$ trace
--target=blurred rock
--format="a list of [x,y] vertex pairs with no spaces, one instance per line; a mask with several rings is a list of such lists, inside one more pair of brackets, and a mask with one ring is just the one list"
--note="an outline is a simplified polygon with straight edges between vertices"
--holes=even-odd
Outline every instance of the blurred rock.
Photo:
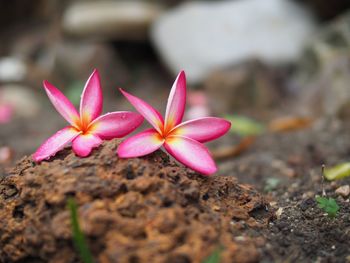
[[15,115],[22,117],[31,117],[37,115],[40,109],[39,101],[32,92],[30,88],[23,86],[11,84],[0,86],[0,104],[5,104],[11,106],[13,109]]
[[315,28],[315,23],[311,15],[298,4],[287,0],[243,0],[239,1],[201,2],[189,2],[163,15],[155,22],[152,32],[152,38],[154,43],[165,63],[175,74],[182,69],[186,70],[188,80],[193,83],[202,81],[208,72],[214,69],[237,64],[248,59],[257,58],[270,65],[293,62],[297,59],[304,46],[306,41]]
[[266,109],[276,107],[283,103],[282,96],[284,93],[283,87],[287,69],[281,68],[277,69],[273,69],[257,61],[251,61],[241,65],[215,71],[208,76],[204,83],[204,86],[208,93],[210,100],[211,108],[217,113],[224,113],[235,112],[240,109],[249,109],[253,111],[261,109]]
[[26,75],[27,71],[27,68],[25,64],[22,60],[15,57],[2,57],[4,58],[0,58],[0,82],[15,82],[23,80]]
[[301,58],[296,76],[294,78],[293,87],[300,97],[298,109],[303,113],[318,116],[331,116],[329,117],[339,116],[347,118],[350,117],[350,90],[349,86],[350,80],[350,11],[320,30],[314,39],[308,46]]
[[335,193],[339,195],[340,195],[345,198],[349,196],[350,192],[350,186],[348,185],[344,185],[342,186],[341,186],[335,190]]
[[149,25],[157,18],[163,9],[159,4],[153,3],[149,3],[142,1],[97,1],[95,2],[85,2],[75,3],[66,10],[64,14],[63,27],[66,32],[76,36],[87,36],[98,37],[104,39],[123,39],[121,40],[137,39],[142,40],[147,38]]

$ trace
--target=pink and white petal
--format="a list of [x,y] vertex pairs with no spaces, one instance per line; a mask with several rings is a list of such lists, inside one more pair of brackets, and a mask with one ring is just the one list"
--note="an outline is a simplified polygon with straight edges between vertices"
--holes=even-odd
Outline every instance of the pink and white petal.
[[164,140],[155,129],[149,129],[127,139],[120,144],[117,150],[117,153],[120,158],[127,158],[144,156],[155,151],[160,148],[164,144]]
[[103,139],[108,140],[115,138],[119,138],[123,137],[132,132],[141,125],[144,119],[140,114],[132,112],[125,111],[116,112],[108,113],[97,118],[93,121],[89,127],[89,132],[98,136]]
[[175,127],[171,133],[171,135],[177,135],[187,137],[195,140],[199,142],[205,142],[213,140],[222,136],[228,132],[231,126],[231,123],[225,119],[213,117],[205,117],[198,119],[187,121]]
[[79,115],[73,104],[65,97],[61,91],[60,91],[50,83],[46,80],[42,83],[48,96],[50,100],[56,109],[61,115],[64,118],[74,127],[78,127],[79,123]]
[[84,157],[88,156],[91,152],[93,148],[97,147],[104,141],[97,136],[92,134],[86,134],[82,135],[81,133],[81,135],[74,139],[72,145],[73,151],[76,152],[74,153],[80,157]]
[[137,97],[132,95],[121,89],[120,90],[122,93],[135,108],[160,134],[162,131],[164,122],[162,117],[160,113],[146,102]]
[[78,136],[81,133],[74,128],[70,126],[64,128],[60,130],[55,134],[43,143],[39,148],[33,155],[33,159],[35,162],[39,162],[46,159],[49,159],[49,157],[54,156],[57,152],[61,150]]
[[170,130],[175,126],[181,123],[185,110],[186,100],[186,79],[185,72],[181,71],[178,75],[173,85],[169,95],[165,116],[165,130],[169,131]]
[[100,115],[102,111],[103,103],[103,98],[101,86],[100,81],[100,76],[97,70],[95,69],[88,79],[86,83],[81,97],[80,108],[80,117],[84,125],[87,125]]
[[216,165],[207,148],[202,144],[190,138],[185,137],[181,136],[168,136],[164,144],[164,148],[177,160],[181,163],[195,171],[196,171],[204,175],[211,175],[217,171]]

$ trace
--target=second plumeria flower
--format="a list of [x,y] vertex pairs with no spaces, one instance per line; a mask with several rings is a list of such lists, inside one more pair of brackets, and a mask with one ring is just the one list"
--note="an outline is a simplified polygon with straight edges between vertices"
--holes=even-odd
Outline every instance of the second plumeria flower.
[[43,82],[45,90],[50,100],[58,112],[67,120],[70,125],[60,130],[40,146],[33,156],[34,161],[39,162],[54,155],[68,144],[72,143],[73,150],[79,157],[85,157],[89,155],[93,148],[97,147],[105,140],[123,137],[136,129],[143,121],[143,117],[136,113],[125,111],[112,112],[101,116],[103,101],[102,91],[100,83],[100,77],[98,71],[94,70],[86,84],[81,97],[80,106],[80,114],[73,105],[60,91],[47,81]]
[[157,110],[142,100],[122,90],[121,91],[129,101],[144,117],[153,127],[153,129],[149,129],[125,140],[120,145],[117,151],[119,157],[124,158],[144,156],[157,150],[162,146],[178,161],[192,169],[205,175],[210,175],[216,172],[217,168],[215,163],[208,150],[202,143],[213,140],[223,135],[230,129],[231,123],[221,118],[209,117],[201,118],[188,121],[182,123],[182,119],[184,114],[186,101],[186,81],[185,74],[182,70],[178,76],[172,88],[168,99],[165,116],[165,121]]

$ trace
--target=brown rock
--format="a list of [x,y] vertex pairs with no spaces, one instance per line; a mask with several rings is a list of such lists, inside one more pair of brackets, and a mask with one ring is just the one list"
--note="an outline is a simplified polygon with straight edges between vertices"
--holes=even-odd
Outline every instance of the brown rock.
[[87,238],[89,247],[98,262],[202,262],[219,244],[225,248],[222,254],[222,262],[256,262],[259,255],[255,241],[249,238],[235,241],[234,237],[241,234],[232,228],[231,220],[238,217],[241,223],[247,222],[247,227],[254,227],[266,224],[271,215],[265,209],[268,203],[250,186],[238,184],[235,178],[222,176],[204,177],[172,162],[161,150],[144,158],[126,159],[118,159],[115,153],[119,141],[107,142],[86,159],[78,158],[67,148],[49,161],[38,164],[33,163],[30,157],[22,159],[13,170],[0,180],[0,262],[28,261],[33,260],[48,262],[75,262],[79,259],[73,247],[70,224],[70,214],[66,207],[68,198],[74,197],[79,207],[78,211],[81,227]]

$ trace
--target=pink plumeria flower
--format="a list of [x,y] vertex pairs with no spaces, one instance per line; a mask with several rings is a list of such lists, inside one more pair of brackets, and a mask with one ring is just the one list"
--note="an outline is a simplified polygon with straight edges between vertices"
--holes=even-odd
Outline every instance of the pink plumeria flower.
[[50,100],[56,109],[70,125],[60,130],[40,146],[33,156],[34,161],[39,162],[54,155],[68,144],[72,142],[72,149],[79,157],[85,157],[89,155],[93,148],[97,147],[105,140],[116,138],[123,137],[136,129],[143,121],[143,117],[136,113],[124,111],[113,112],[100,116],[103,104],[102,90],[100,84],[100,77],[98,71],[94,70],[87,82],[81,97],[80,108],[80,115],[73,105],[60,91],[47,81],[43,82],[45,90]]
[[169,154],[181,163],[198,172],[205,175],[211,175],[217,171],[217,167],[207,148],[202,143],[213,140],[223,135],[230,129],[231,123],[221,118],[209,117],[201,118],[188,121],[181,123],[184,114],[186,101],[186,82],[185,73],[181,71],[174,83],[169,96],[164,120],[158,111],[142,100],[122,90],[121,91],[128,100],[153,127],[123,141],[118,148],[117,152],[120,158],[126,158],[143,156],[153,152],[163,146]]

